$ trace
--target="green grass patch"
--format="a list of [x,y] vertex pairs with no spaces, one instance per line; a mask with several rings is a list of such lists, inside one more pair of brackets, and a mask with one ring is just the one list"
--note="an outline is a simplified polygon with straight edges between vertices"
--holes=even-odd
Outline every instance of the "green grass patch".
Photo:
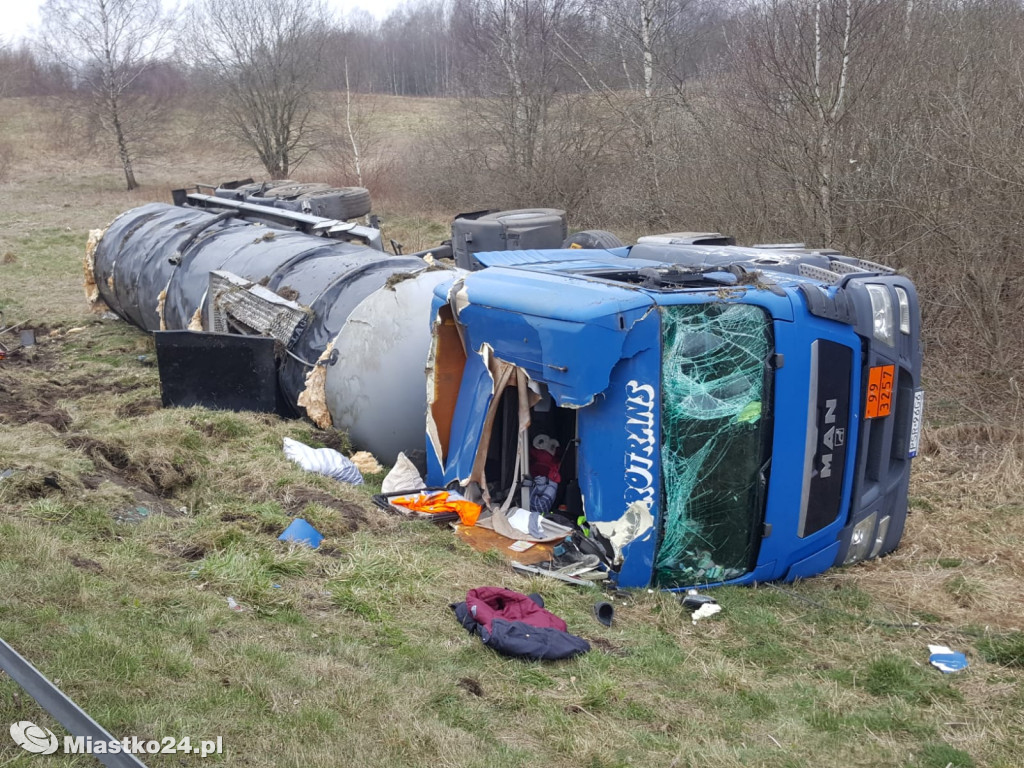
[[1004,635],[996,635],[984,637],[978,641],[978,650],[988,662],[1002,666],[1024,668],[1024,632],[1014,632]]

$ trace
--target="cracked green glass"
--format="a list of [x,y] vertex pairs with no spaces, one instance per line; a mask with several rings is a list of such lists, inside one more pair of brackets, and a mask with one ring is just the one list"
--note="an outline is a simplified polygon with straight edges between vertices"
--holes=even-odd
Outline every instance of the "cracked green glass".
[[663,495],[660,540],[655,563],[655,583],[664,587],[696,585],[733,579],[749,571],[754,558],[755,534],[759,531],[763,513],[762,470],[767,460],[764,437],[766,404],[767,361],[774,348],[769,317],[756,306],[723,302],[662,307],[662,445],[661,452]]

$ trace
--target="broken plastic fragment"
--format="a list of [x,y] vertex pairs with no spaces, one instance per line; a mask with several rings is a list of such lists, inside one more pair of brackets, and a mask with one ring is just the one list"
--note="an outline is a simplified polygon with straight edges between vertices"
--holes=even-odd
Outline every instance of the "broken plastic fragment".
[[237,603],[233,597],[227,597],[227,604],[230,609],[236,612],[243,612],[245,609],[238,603]]
[[295,518],[279,537],[279,540],[289,542],[303,544],[307,545],[314,549],[318,548],[324,537],[323,535],[303,518]]
[[601,535],[608,539],[614,549],[614,564],[618,565],[623,562],[622,549],[633,541],[647,534],[653,527],[654,520],[650,508],[650,502],[640,501],[634,501],[627,508],[624,514],[619,519],[611,521],[595,521],[590,523],[591,527],[596,529]]
[[938,669],[944,673],[951,673],[959,671],[966,668],[969,665],[965,655],[961,652],[954,651],[948,647],[937,645],[928,645],[930,653],[929,662]]

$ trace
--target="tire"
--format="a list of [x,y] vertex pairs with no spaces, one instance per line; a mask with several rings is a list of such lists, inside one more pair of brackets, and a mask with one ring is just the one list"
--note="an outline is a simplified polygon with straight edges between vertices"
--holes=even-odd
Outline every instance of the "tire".
[[607,249],[623,247],[624,243],[612,233],[602,230],[585,230],[573,234],[562,243],[562,248]]
[[346,187],[315,192],[304,196],[299,200],[308,201],[310,214],[343,220],[355,219],[369,214],[372,207],[370,194],[367,189],[359,187]]
[[304,213],[331,219],[348,220],[364,216],[371,212],[371,201],[369,191],[361,187],[333,188],[323,183],[301,183],[290,180],[278,180],[268,182],[243,185],[232,191],[235,198],[258,204]]
[[367,215],[371,209],[371,202],[368,190],[358,187],[332,188],[325,185],[295,185],[268,193],[269,198],[272,194],[276,199],[274,206],[331,219],[348,220]]

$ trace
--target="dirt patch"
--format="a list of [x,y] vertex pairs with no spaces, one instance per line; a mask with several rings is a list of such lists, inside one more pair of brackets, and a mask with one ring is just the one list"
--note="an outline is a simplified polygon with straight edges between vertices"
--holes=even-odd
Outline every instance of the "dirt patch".
[[484,697],[484,692],[482,687],[476,679],[467,677],[463,677],[458,681],[457,686],[471,694],[478,697]]
[[587,638],[591,645],[607,654],[617,656],[627,656],[627,651],[604,638],[600,637],[594,637],[592,638]]
[[313,433],[313,437],[310,441],[310,447],[317,448],[330,448],[346,455],[350,450],[350,445],[346,434],[332,429],[326,430],[318,430]]
[[328,536],[344,535],[365,527],[379,529],[385,526],[388,521],[383,516],[379,517],[357,504],[338,499],[320,490],[304,487],[291,487],[286,489],[284,495],[277,499],[286,512],[293,517],[300,516],[309,504],[316,504],[336,512],[337,516],[331,520],[329,525],[319,525],[321,532]]
[[80,557],[76,555],[72,555],[69,559],[70,563],[77,568],[95,574],[103,573],[104,568],[97,562],[87,558]]
[[55,493],[60,493],[75,486],[74,478],[69,476],[61,477],[55,474],[43,474],[31,471],[15,471],[3,480],[6,496],[9,501],[39,499]]
[[120,418],[134,418],[148,415],[162,409],[162,404],[160,400],[156,398],[146,398],[121,404],[116,409],[115,413]]
[[193,562],[198,561],[204,558],[206,554],[206,548],[197,544],[188,544],[181,547],[177,551],[178,556],[188,561]]
[[104,477],[119,486],[133,491],[141,504],[162,507],[156,511],[174,510],[165,504],[160,504],[160,499],[170,498],[191,486],[196,479],[191,469],[160,456],[132,456],[123,444],[114,440],[106,441],[81,434],[73,434],[66,438],[65,445],[86,455],[101,469]]
[[282,527],[279,523],[269,520],[262,520],[254,514],[228,511],[221,514],[219,519],[223,522],[238,523],[244,528],[260,533],[271,534],[276,537],[281,531]]
[[[15,376],[6,372],[0,373],[0,423],[16,425],[31,423],[40,423],[48,425],[58,431],[67,431],[72,421],[70,414],[65,410],[57,406],[58,400],[68,397],[66,390],[61,383],[52,379],[30,385],[22,382]],[[22,349],[14,349],[1,365],[6,368],[21,364],[35,367],[38,360],[41,368],[45,356],[34,353],[27,353]]]

